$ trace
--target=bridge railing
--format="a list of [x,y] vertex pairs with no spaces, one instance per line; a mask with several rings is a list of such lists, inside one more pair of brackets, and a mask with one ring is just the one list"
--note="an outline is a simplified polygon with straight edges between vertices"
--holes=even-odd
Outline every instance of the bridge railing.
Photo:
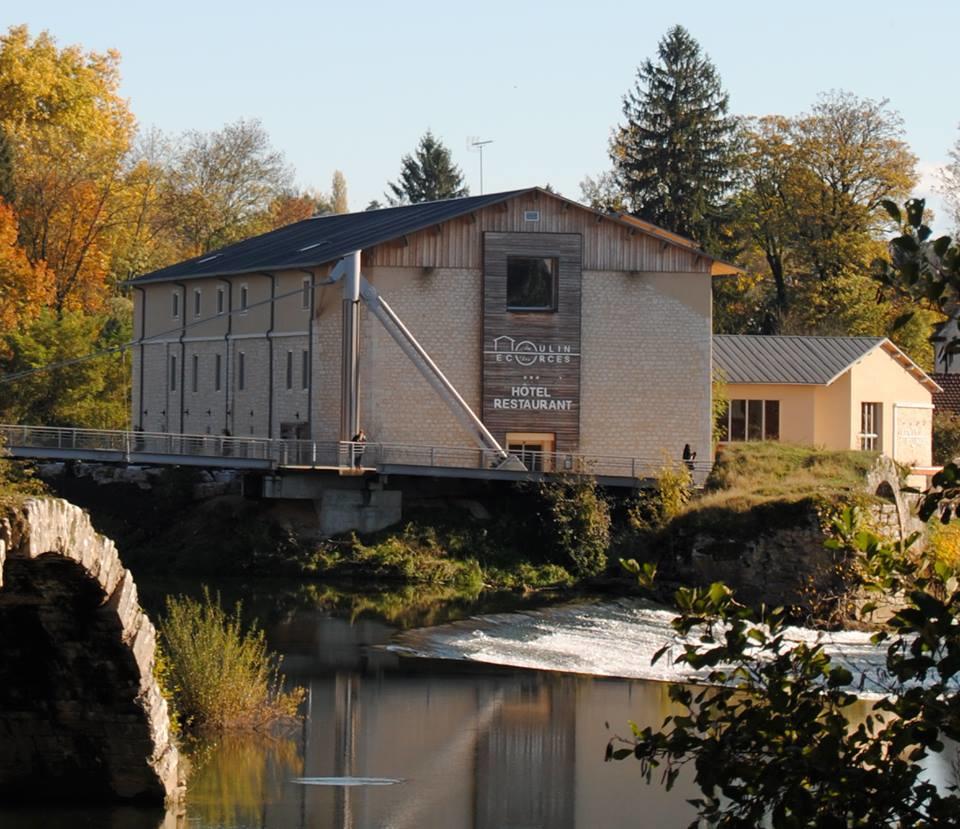
[[197,435],[132,431],[99,430],[64,427],[49,427],[22,425],[0,425],[0,435],[7,446],[30,449],[59,450],[72,453],[81,452],[128,455],[137,454],[161,456],[183,456],[221,458],[239,458],[268,461],[273,459],[273,442],[263,438],[245,438],[229,436]]
[[[642,457],[586,454],[582,453],[528,451],[510,452],[511,457],[519,461],[523,468],[509,462],[505,463],[495,451],[480,448],[371,443],[357,444],[344,442],[340,444],[339,466],[388,467],[423,467],[461,469],[499,469],[557,474],[587,474],[599,476],[642,479],[656,477],[669,460],[661,456]],[[702,483],[713,465],[708,461],[684,461],[677,459],[675,463],[684,463],[690,470],[696,482]]]
[[[264,467],[349,468],[418,468],[524,471],[551,474],[564,473],[639,479],[655,477],[667,462],[664,457],[645,457],[530,451],[511,452],[507,463],[492,450],[468,447],[383,443],[362,443],[146,432],[12,425],[0,425],[0,437],[9,448],[21,450],[40,449],[45,456],[82,457],[86,459],[161,459],[165,462],[176,463],[176,457],[209,458],[222,467],[237,461],[259,461]],[[702,483],[712,466],[708,461],[686,462],[697,483]]]

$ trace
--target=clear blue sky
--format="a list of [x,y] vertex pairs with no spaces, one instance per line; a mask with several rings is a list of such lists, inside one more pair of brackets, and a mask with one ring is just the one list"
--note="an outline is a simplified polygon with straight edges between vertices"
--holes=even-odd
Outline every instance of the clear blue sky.
[[34,33],[47,28],[62,45],[78,43],[91,50],[118,49],[122,55],[123,90],[141,124],[174,133],[189,129],[212,130],[238,118],[259,118],[296,170],[299,184],[327,190],[335,168],[347,177],[351,209],[361,209],[398,175],[400,159],[429,127],[449,145],[473,192],[479,193],[479,157],[466,149],[468,135],[493,140],[484,154],[484,191],[491,192],[548,182],[565,195],[577,198],[581,179],[606,169],[609,129],[619,121],[622,94],[632,85],[636,66],[655,51],[658,40],[676,22],[688,28],[715,62],[737,114],[798,113],[810,107],[821,90],[844,89],[863,97],[886,98],[904,117],[907,139],[921,163],[921,193],[929,196],[932,173],[958,137],[960,98],[956,94],[960,3],[954,2],[750,2],[657,2],[600,0],[539,2],[488,0],[473,2],[284,2],[215,1],[2,0],[0,25],[27,23]]

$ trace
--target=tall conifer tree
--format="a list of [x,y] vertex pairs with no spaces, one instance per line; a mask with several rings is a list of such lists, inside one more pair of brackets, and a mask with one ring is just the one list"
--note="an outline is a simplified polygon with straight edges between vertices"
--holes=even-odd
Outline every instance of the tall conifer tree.
[[391,205],[410,204],[469,195],[469,190],[464,184],[462,171],[452,162],[450,150],[428,130],[420,140],[414,155],[407,154],[402,158],[400,178],[397,182],[388,183],[388,192],[384,194]]
[[635,215],[714,248],[718,221],[725,195],[730,187],[734,123],[727,115],[728,99],[715,68],[693,37],[679,24],[668,31],[659,44],[657,64],[648,58],[638,68],[635,86],[623,98],[623,112],[627,122],[619,127],[611,143],[610,152],[618,181]]

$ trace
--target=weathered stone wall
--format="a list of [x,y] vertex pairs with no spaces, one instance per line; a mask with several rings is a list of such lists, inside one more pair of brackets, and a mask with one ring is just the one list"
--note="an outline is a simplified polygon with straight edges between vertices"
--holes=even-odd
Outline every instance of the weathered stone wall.
[[138,604],[136,584],[123,566],[113,543],[95,532],[82,509],[58,499],[29,499],[0,509],[0,795],[1,799],[132,800],[158,803],[174,797],[178,790],[179,754],[171,736],[167,708],[154,677],[155,629]]
[[[845,592],[851,586],[845,582],[837,553],[827,549],[828,528],[813,503],[788,506],[761,505],[743,517],[743,525],[752,528],[749,533],[735,529],[703,530],[673,537],[671,554],[660,568],[665,576],[701,586],[721,580],[734,590],[739,600],[752,605],[789,605],[806,607],[817,614],[843,593],[847,602],[856,602],[856,597]],[[873,531],[895,543],[916,531],[923,532],[924,524],[914,515],[915,497],[902,493],[896,466],[888,458],[882,458],[864,482],[864,494],[873,497],[864,520]]]

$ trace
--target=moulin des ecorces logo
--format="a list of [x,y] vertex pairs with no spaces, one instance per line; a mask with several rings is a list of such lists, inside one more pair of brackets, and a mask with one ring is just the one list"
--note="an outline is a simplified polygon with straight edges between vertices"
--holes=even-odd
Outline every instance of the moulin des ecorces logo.
[[493,357],[496,362],[514,363],[522,367],[532,367],[538,365],[556,365],[569,364],[573,358],[579,358],[580,354],[567,344],[546,344],[527,339],[517,341],[514,337],[503,335],[494,339],[492,349],[484,351],[485,355]]

